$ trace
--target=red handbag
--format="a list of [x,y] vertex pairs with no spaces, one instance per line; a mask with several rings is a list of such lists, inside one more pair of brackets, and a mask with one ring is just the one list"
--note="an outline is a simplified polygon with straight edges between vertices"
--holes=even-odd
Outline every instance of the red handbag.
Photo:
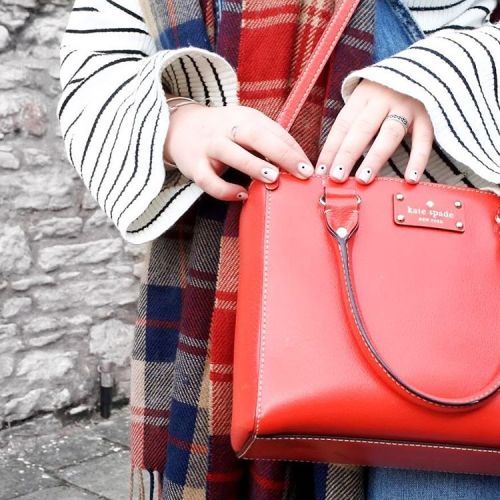
[[[320,175],[303,182],[283,172],[275,185],[252,182],[240,220],[240,269],[235,342],[233,408],[231,438],[233,448],[241,458],[313,461],[477,473],[500,474],[500,374],[500,199],[495,194],[475,189],[427,183],[412,185],[394,178],[379,178],[366,187],[351,179],[341,186]],[[309,65],[292,92],[278,121],[289,128],[357,3],[345,1],[339,7]]]

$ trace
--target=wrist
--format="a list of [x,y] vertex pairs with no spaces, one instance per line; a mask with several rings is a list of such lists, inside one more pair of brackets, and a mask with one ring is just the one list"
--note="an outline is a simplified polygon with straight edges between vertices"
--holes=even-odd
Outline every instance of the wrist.
[[[175,120],[174,115],[183,115],[183,107],[195,104],[202,106],[203,104],[198,102],[193,99],[187,97],[170,95],[171,94],[166,94],[167,99],[166,100],[169,111],[169,130],[174,124]],[[166,170],[172,170],[178,168],[174,161],[169,152],[168,138],[169,134],[168,132],[164,145],[163,159],[164,165]]]

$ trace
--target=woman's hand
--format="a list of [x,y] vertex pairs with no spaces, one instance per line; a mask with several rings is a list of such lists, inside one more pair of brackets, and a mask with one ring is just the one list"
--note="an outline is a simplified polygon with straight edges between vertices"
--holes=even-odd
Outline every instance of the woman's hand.
[[[356,173],[356,180],[366,184],[371,182],[402,141],[407,132],[412,136],[411,151],[404,178],[411,183],[417,183],[426,167],[431,150],[434,137],[433,127],[427,112],[422,104],[417,100],[374,82],[363,80],[358,85],[339,114],[327,138],[317,163],[316,173],[328,173],[334,181],[341,182],[346,181],[355,164],[368,147],[370,147]],[[404,117],[408,123],[408,132],[404,125],[393,119],[384,120],[390,113]]]
[[[213,197],[223,200],[244,200],[248,196],[245,187],[227,182],[220,177],[228,165],[254,178],[272,184],[277,178],[280,172],[275,165],[304,180],[314,174],[314,169],[303,150],[287,131],[264,114],[252,108],[236,105],[221,107],[208,107],[196,104],[178,107],[171,115],[169,128],[165,142],[164,151],[165,160],[176,165],[181,172]],[[261,154],[266,160],[256,155]]]

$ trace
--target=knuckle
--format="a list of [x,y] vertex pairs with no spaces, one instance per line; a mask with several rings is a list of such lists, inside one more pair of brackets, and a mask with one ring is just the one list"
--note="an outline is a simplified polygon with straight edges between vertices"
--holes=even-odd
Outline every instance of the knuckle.
[[238,170],[240,170],[251,175],[252,174],[256,171],[258,170],[256,163],[253,156],[250,155],[246,155],[242,160],[239,166]]
[[427,131],[420,132],[420,133],[417,140],[421,143],[430,148],[434,140],[434,135],[431,130],[425,130]]
[[258,135],[259,137],[258,131],[255,127],[251,126],[247,126],[249,127],[241,127],[241,128],[240,132],[245,141],[249,144],[256,144],[258,141]]
[[370,134],[374,132],[375,128],[374,122],[368,118],[361,118],[357,123],[356,128],[358,132],[364,135],[366,135]]
[[347,133],[350,127],[351,123],[345,118],[339,116],[335,122],[334,127],[336,131],[343,133]]
[[210,141],[208,141],[207,147],[207,151],[210,156],[218,156],[223,149],[225,140],[221,136],[217,136],[212,137]]
[[351,161],[351,162],[355,160],[355,152],[354,148],[350,145],[349,145],[342,146],[337,155],[337,161],[341,158],[345,161]]
[[384,134],[390,139],[396,141],[400,141],[404,137],[405,133],[404,127],[400,124],[392,120],[385,121]]
[[415,150],[411,152],[412,159],[413,161],[419,164],[421,164],[427,161],[428,156],[427,152],[426,152],[422,150]]
[[379,165],[383,165],[388,158],[388,156],[385,151],[381,149],[373,146],[369,152],[370,164]]
[[205,170],[197,170],[193,175],[193,181],[200,187],[204,190],[210,186],[210,177]]
[[276,153],[275,157],[274,159],[277,164],[284,167],[288,166],[292,157],[291,153],[289,149],[285,147],[280,147]]

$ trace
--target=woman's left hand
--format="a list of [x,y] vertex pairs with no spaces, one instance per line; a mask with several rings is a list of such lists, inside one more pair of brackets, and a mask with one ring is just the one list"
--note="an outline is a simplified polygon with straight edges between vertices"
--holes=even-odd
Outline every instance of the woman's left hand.
[[[371,182],[397,148],[408,132],[412,138],[411,151],[404,178],[410,183],[417,183],[426,167],[430,154],[434,137],[433,127],[426,109],[420,101],[368,80],[361,80],[336,119],[320,154],[316,168],[317,173],[329,173],[331,179],[337,182],[345,182],[358,159],[369,148],[356,173],[356,179],[360,182],[366,184]],[[386,119],[387,115],[398,115],[407,120],[407,131],[403,124],[393,119]]]

